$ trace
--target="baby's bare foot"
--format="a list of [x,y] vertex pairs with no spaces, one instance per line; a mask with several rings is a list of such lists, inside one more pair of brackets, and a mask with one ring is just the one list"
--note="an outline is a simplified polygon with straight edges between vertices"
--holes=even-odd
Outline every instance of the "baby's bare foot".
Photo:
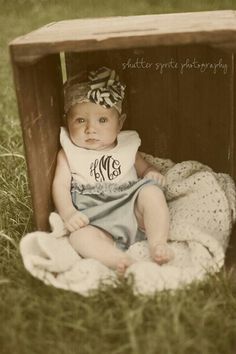
[[174,258],[174,253],[168,245],[167,243],[157,244],[156,245],[151,247],[151,254],[154,261],[160,265],[168,262]]
[[125,256],[121,258],[120,258],[117,264],[116,271],[119,278],[120,276],[120,278],[124,276],[124,274],[128,267],[132,265],[135,261],[131,258],[129,256]]

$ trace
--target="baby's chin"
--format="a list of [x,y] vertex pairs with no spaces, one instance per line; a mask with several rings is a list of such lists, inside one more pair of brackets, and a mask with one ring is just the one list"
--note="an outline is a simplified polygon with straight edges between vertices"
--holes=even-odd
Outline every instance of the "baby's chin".
[[86,149],[87,150],[104,151],[109,150],[115,147],[117,143],[116,142],[116,141],[112,143],[108,144],[103,144],[99,142],[94,141],[86,142],[80,142],[72,140],[74,144],[80,148]]

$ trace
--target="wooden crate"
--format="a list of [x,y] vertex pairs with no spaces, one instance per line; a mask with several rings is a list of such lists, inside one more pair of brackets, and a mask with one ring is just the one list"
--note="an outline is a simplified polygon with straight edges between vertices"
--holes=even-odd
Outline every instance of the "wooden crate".
[[209,165],[216,171],[227,172],[236,179],[235,136],[235,64],[236,32],[236,11],[226,11],[205,12],[84,19],[55,22],[13,40],[10,44],[10,49],[17,97],[22,127],[36,225],[37,229],[44,230],[48,228],[48,216],[53,207],[51,195],[51,187],[59,144],[59,128],[63,121],[63,109],[61,53],[65,53],[67,77],[85,69],[89,70],[104,65],[115,68],[127,86],[127,107],[128,119],[125,128],[138,130],[142,139],[142,151],[164,158],[170,158],[176,162],[187,160],[197,160]]

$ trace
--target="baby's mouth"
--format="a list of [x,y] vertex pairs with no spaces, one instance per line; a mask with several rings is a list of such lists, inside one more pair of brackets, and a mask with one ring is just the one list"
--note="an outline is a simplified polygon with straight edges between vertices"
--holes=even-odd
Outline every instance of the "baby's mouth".
[[85,142],[91,143],[99,141],[97,140],[99,139],[90,138],[88,139],[86,139]]

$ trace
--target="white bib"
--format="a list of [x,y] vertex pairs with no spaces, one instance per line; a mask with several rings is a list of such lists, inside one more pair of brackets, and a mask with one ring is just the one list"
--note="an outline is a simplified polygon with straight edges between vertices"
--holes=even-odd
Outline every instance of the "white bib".
[[107,182],[112,183],[123,183],[137,180],[137,174],[134,166],[136,154],[141,141],[137,132],[135,131],[123,131],[118,134],[117,139],[117,145],[112,149],[103,151],[80,148],[71,141],[67,129],[61,126],[60,141],[61,145],[66,155],[73,178],[78,184],[87,184],[94,185],[97,183]]

